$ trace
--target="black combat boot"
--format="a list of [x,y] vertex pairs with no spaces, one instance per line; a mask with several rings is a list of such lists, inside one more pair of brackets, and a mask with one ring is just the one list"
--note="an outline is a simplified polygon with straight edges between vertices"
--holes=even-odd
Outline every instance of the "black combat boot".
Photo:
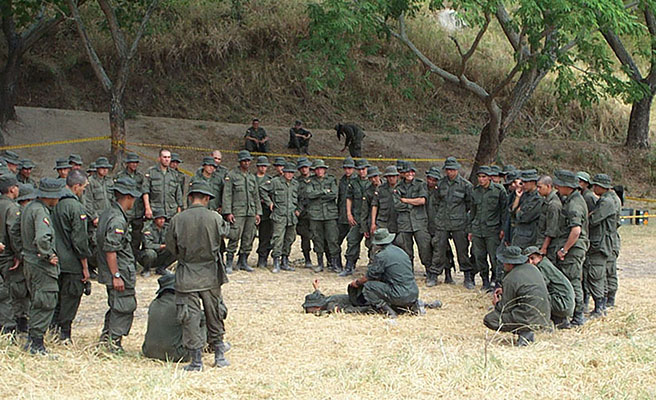
[[590,314],[590,318],[593,319],[599,318],[605,316],[604,306],[603,303],[605,299],[601,297],[599,298],[594,298],[594,305],[595,303],[594,309]]
[[229,274],[233,273],[233,266],[234,254],[228,253],[226,253],[226,263],[225,261],[226,269],[226,273]]
[[433,287],[437,285],[437,277],[435,274],[428,272],[427,271],[426,283],[426,287]]
[[313,267],[313,271],[316,273],[322,272],[324,269],[323,254],[321,253],[317,253],[317,261],[318,261],[317,265]]
[[18,333],[27,333],[28,331],[28,321],[26,317],[20,317],[18,318],[17,319],[17,328],[16,328]]
[[258,255],[258,259],[257,266],[259,268],[266,268],[267,260],[268,257],[266,256]]
[[480,274],[482,281],[482,290],[484,290],[485,292],[489,292],[493,289],[491,289],[490,280],[488,276],[487,272],[481,272]]
[[279,273],[281,269],[280,268],[280,257],[274,257],[273,260],[273,268],[271,272],[274,273]]
[[289,263],[289,256],[285,255],[282,256],[282,260],[281,269],[284,271],[295,271],[295,268],[291,267]]
[[185,371],[194,372],[198,371],[202,371],[203,367],[202,358],[202,349],[193,349],[188,351],[191,359],[191,362],[182,369]]
[[345,277],[353,274],[355,267],[354,262],[350,260],[347,260],[345,268],[339,273],[340,278],[341,277]]
[[385,313],[390,319],[394,319],[398,316],[397,314],[391,306],[387,304],[378,309],[381,313]]
[[605,303],[607,308],[611,308],[615,306],[615,298],[616,292],[614,291],[609,291],[606,298],[606,303]]
[[590,296],[588,292],[586,291],[584,291],[583,300],[583,313],[585,314],[589,313],[589,302]]
[[333,258],[328,255],[330,254],[326,253],[325,254],[325,265],[327,270],[333,272],[338,272],[336,268],[336,266],[333,262]]
[[67,344],[71,343],[71,322],[69,322],[61,325],[60,326],[59,335],[59,339],[62,343],[67,345]]
[[238,264],[238,268],[243,271],[249,272],[253,272],[254,270],[249,266],[248,265],[248,255],[246,254],[239,254]]
[[465,271],[467,272],[464,272],[464,281],[463,285],[466,289],[471,290],[475,288],[475,285],[473,277],[473,273],[469,271]]
[[47,355],[48,353],[44,345],[43,337],[34,337],[30,336],[26,345],[26,348],[29,350],[30,354],[37,355]]
[[226,348],[225,343],[221,342],[215,346],[215,360],[214,367],[218,367],[220,368],[225,367],[231,365],[225,357]]
[[560,330],[571,329],[572,327],[569,321],[566,317],[561,318],[559,317],[552,317],[553,323],[554,321],[555,328]]
[[534,342],[535,340],[534,334],[533,331],[521,331],[523,332],[518,332],[518,339],[516,343],[516,346],[523,347],[523,346],[527,346]]
[[110,334],[109,338],[108,347],[110,352],[117,354],[124,353],[124,349],[122,346],[122,336],[114,337],[113,338]]
[[310,252],[308,251],[303,251],[304,259],[305,263],[304,268],[313,268],[313,266],[311,260]]
[[447,268],[446,270],[445,268],[445,276],[444,283],[447,284],[453,284],[455,283],[452,277],[451,270],[451,268]]
[[581,326],[585,324],[586,320],[584,316],[582,311],[579,311],[574,313],[573,317],[570,323],[574,326]]

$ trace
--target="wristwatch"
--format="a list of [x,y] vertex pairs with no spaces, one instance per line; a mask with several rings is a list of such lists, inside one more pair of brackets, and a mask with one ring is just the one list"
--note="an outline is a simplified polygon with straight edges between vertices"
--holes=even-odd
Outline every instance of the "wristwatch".
[[564,248],[563,246],[560,250],[565,256],[568,252],[564,249]]
[[117,272],[114,274],[114,278],[120,278],[122,277],[120,273],[121,272]]

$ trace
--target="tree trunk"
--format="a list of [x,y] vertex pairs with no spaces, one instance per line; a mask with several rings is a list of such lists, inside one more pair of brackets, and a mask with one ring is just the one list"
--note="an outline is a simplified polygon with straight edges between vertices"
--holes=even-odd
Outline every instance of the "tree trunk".
[[491,164],[497,156],[503,135],[502,134],[501,124],[503,113],[501,109],[493,99],[487,102],[486,107],[488,111],[489,120],[480,133],[480,138],[475,158],[469,178],[471,182],[475,183],[477,172],[480,166]]
[[110,161],[114,166],[115,169],[123,160],[125,152],[126,133],[125,120],[125,114],[122,102],[122,95],[112,93],[110,107],[109,116],[111,136],[111,148]]
[[16,87],[20,63],[20,56],[10,49],[8,52],[8,58],[5,67],[0,73],[0,125],[4,126],[9,120],[15,120],[16,118],[15,104],[16,100]]
[[650,129],[649,125],[650,119],[650,110],[655,91],[654,93],[653,91],[646,95],[640,100],[633,103],[631,111],[625,146],[631,148],[650,148],[649,137]]

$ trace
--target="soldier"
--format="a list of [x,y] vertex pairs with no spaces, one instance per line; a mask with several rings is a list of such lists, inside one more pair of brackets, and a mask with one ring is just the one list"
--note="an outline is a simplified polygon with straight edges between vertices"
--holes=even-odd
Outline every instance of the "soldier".
[[83,163],[82,158],[80,155],[76,154],[70,154],[68,158],[69,165],[71,166],[71,170],[81,170],[82,168]]
[[498,261],[502,263],[505,273],[503,280],[503,288],[497,288],[494,293],[493,301],[494,309],[484,317],[484,325],[493,331],[512,332],[518,335],[517,346],[526,346],[535,341],[533,331],[540,328],[549,326],[551,308],[549,302],[549,294],[544,279],[538,269],[527,263],[529,257],[522,255],[520,247],[510,246],[497,254]]
[[19,189],[18,182],[12,175],[2,175],[0,179],[0,250],[0,289],[0,334],[13,333],[16,329],[17,322],[11,297],[11,285],[10,270],[12,270],[19,255],[12,243],[11,228],[20,216],[20,211],[15,199],[19,196]]
[[371,214],[372,225],[371,229],[374,231],[379,228],[387,228],[389,232],[396,233],[397,231],[396,211],[394,207],[394,193],[398,185],[399,173],[395,166],[387,166],[383,174],[386,182],[380,185],[374,195]]
[[343,271],[340,271],[339,276],[345,276],[352,275],[360,255],[360,245],[364,235],[361,228],[362,221],[367,219],[368,215],[362,213],[363,203],[366,199],[365,194],[371,184],[367,177],[367,170],[370,166],[366,159],[359,159],[356,163],[356,169],[359,175],[355,178],[350,180],[347,190],[346,199],[346,210],[347,218],[350,228],[347,238],[346,265]]
[[28,184],[33,185],[31,186],[37,187],[37,183],[31,178],[31,174],[33,169],[36,165],[29,159],[22,159],[19,166],[19,171],[16,175],[16,179],[17,179],[19,183]]
[[431,243],[431,238],[428,232],[428,217],[426,209],[427,194],[426,185],[421,179],[415,178],[416,173],[416,169],[412,163],[408,162],[404,168],[405,177],[404,181],[399,184],[394,195],[394,207],[396,211],[398,235],[396,235],[395,244],[404,250],[410,258],[412,264],[414,260],[414,250],[413,239],[417,245],[421,262],[424,266],[426,271],[427,279],[431,277],[436,278],[431,270],[431,258],[432,254]]
[[286,166],[287,162],[285,158],[283,157],[276,157],[274,160],[273,164],[274,170],[276,172],[273,173],[274,177],[282,177],[284,168]]
[[203,157],[201,166],[196,172],[193,180],[202,180],[206,182],[215,196],[208,204],[209,209],[216,211],[220,211],[220,201],[217,200],[217,196],[222,192],[223,180],[220,183],[216,174],[216,170],[217,164],[213,157],[209,156]]
[[[109,162],[106,157],[99,157],[95,162],[96,170],[96,174],[88,179],[88,184],[82,197],[82,203],[84,204],[88,219],[88,227],[91,253],[96,253],[96,230],[99,221],[99,217],[103,211],[110,207],[113,198],[112,187],[115,181],[109,177],[108,173],[112,166]],[[92,279],[97,278],[97,260],[89,258],[89,267]]]
[[291,247],[295,239],[296,226],[300,212],[300,208],[298,198],[298,192],[299,184],[297,180],[293,179],[295,170],[294,165],[290,163],[283,169],[283,176],[271,179],[270,190],[262,191],[264,207],[271,212],[271,220],[273,224],[273,250],[272,254],[274,262],[272,272],[277,274],[280,270],[291,271],[295,269],[289,265],[289,256],[291,251]]
[[81,170],[72,170],[67,176],[64,194],[55,207],[52,214],[52,221],[55,233],[56,248],[60,263],[60,272],[58,281],[59,295],[54,321],[59,331],[59,339],[65,343],[71,340],[71,325],[76,316],[85,287],[89,279],[88,259],[92,255],[89,246],[87,223],[88,219],[86,211],[80,199],[88,183],[86,176]]
[[2,157],[6,164],[6,166],[13,175],[15,175],[18,173],[18,169],[20,162],[20,158],[18,154],[10,150],[5,150],[3,155]]
[[[337,243],[339,248],[341,249],[342,244],[350,229],[351,225],[349,224],[346,207],[346,199],[349,185],[355,177],[353,174],[355,170],[355,162],[350,156],[344,159],[342,166],[344,174],[340,178],[338,184],[338,190],[337,205],[339,214],[337,222],[338,232]],[[337,269],[341,270],[341,254],[338,255],[340,264]],[[330,256],[336,256],[334,254]]]
[[270,218],[271,212],[264,200],[265,193],[271,190],[271,184],[272,176],[267,173],[270,164],[266,156],[258,156],[256,164],[257,171],[255,176],[258,186],[260,200],[262,204],[262,214],[258,228],[258,247],[256,251],[258,255],[258,261],[257,266],[260,268],[266,268],[267,260],[272,247],[273,223]]
[[312,237],[310,227],[310,220],[308,212],[309,200],[307,197],[307,188],[311,182],[310,169],[311,162],[305,157],[297,159],[297,168],[299,175],[294,178],[298,183],[298,202],[300,213],[298,217],[298,222],[296,226],[296,232],[301,238],[301,247],[305,262],[304,268],[313,268],[310,255]]
[[253,272],[252,268],[248,265],[248,256],[251,251],[257,225],[259,225],[262,212],[261,205],[256,177],[248,171],[252,158],[248,151],[243,150],[238,153],[239,166],[228,173],[224,181],[223,204],[222,212],[226,221],[230,223],[230,231],[228,235],[228,241],[226,259],[226,268],[228,273],[232,273],[232,264],[239,244],[239,257],[235,269]]
[[503,187],[504,178],[505,177],[501,175],[502,171],[500,167],[496,165],[492,165],[491,167],[490,165],[490,177],[493,182]]
[[615,306],[615,298],[618,287],[618,283],[616,263],[621,247],[621,240],[618,229],[621,225],[620,214],[621,216],[622,202],[614,189],[610,191],[613,196],[612,197],[615,203],[616,226],[615,233],[611,236],[612,240],[611,239],[612,252],[608,259],[606,267],[606,281],[605,296],[606,298],[605,303],[608,308]]
[[184,163],[178,153],[171,153],[171,160],[169,164],[169,169],[173,172],[177,179],[181,189],[183,198],[183,204],[184,202],[184,191],[186,187],[186,175],[179,170],[179,164]]
[[95,174],[97,170],[95,164],[95,162],[91,162],[93,163],[90,163],[86,170],[88,178],[92,177],[90,176],[95,176]]
[[222,154],[220,150],[215,150],[210,154],[214,160],[216,164],[216,169],[213,175],[213,182],[218,190],[216,199],[213,199],[218,206],[219,213],[221,213],[223,190],[224,186],[224,179],[228,172],[228,169],[222,165]]
[[108,303],[109,308],[106,313],[100,340],[106,343],[111,352],[122,352],[122,337],[129,334],[137,305],[135,293],[136,277],[136,265],[134,256],[132,252],[131,241],[127,212],[142,194],[138,189],[135,181],[128,177],[124,177],[117,180],[113,186],[115,201],[101,214],[98,224],[97,236],[98,282],[106,286]]
[[169,167],[171,159],[171,152],[166,149],[159,150],[158,165],[153,166],[148,169],[145,174],[142,188],[144,207],[145,209],[144,214],[146,219],[152,219],[153,208],[158,208],[164,210],[165,214],[170,217],[181,211],[183,204],[183,194],[177,174]]
[[378,188],[379,188],[382,183],[379,170],[376,166],[367,167],[367,177],[370,183],[364,194],[360,214],[361,216],[359,225],[361,234],[363,234],[365,238],[365,245],[368,250],[369,261],[371,261],[373,256],[372,251],[373,251],[372,238],[374,231],[372,231],[372,211],[373,201]]
[[248,128],[244,136],[245,140],[245,150],[251,152],[255,152],[268,153],[269,147],[267,132],[259,126],[259,119],[255,117],[252,121],[252,126]]
[[366,136],[362,128],[355,124],[351,123],[343,124],[340,123],[335,126],[338,141],[340,141],[342,136],[346,137],[344,147],[340,150],[344,152],[348,146],[350,156],[354,158],[358,157],[362,157],[362,142],[365,136]]
[[543,200],[537,190],[537,182],[538,178],[536,170],[532,169],[530,170],[522,171],[520,177],[523,186],[516,189],[514,198],[510,210],[513,215],[514,224],[512,228],[512,232],[511,245],[525,248],[536,243],[537,239],[538,224],[542,209]]
[[496,260],[496,252],[503,238],[501,227],[504,215],[506,202],[506,193],[504,187],[491,181],[491,168],[487,166],[481,166],[477,172],[478,184],[473,190],[472,196],[471,221],[471,227],[468,239],[472,242],[472,249],[477,269],[482,279],[484,290],[490,290],[490,280],[488,274],[488,257],[492,272],[492,279],[494,283],[500,284],[502,274]]
[[530,246],[523,251],[523,254],[529,257],[530,264],[535,265],[541,273],[546,285],[549,295],[551,310],[551,319],[554,323],[557,329],[568,329],[571,327],[569,320],[573,314],[575,304],[574,299],[574,290],[567,277],[552,264],[550,260],[542,255],[536,246]]
[[578,180],[579,187],[577,188],[581,193],[586,203],[588,210],[592,210],[597,202],[598,198],[595,194],[591,189],[590,176],[587,172],[583,171],[579,171],[576,175]]
[[588,233],[588,212],[586,203],[582,196],[576,189],[578,185],[576,176],[573,172],[566,170],[555,171],[554,183],[559,194],[563,200],[563,205],[559,219],[559,232],[553,243],[558,250],[556,267],[568,278],[574,289],[575,297],[575,308],[571,325],[582,326],[585,322],[583,314],[584,309],[582,283],[582,267],[586,252],[589,246]]
[[383,227],[374,232],[373,244],[382,248],[375,254],[373,261],[369,264],[366,276],[351,282],[350,286],[356,288],[362,287],[362,293],[367,302],[380,312],[385,313],[391,318],[396,318],[397,312],[391,307],[405,308],[416,307],[419,292],[412,269],[411,262],[406,252],[392,243],[396,236]]
[[537,183],[537,189],[539,194],[544,199],[541,213],[539,218],[536,245],[539,249],[541,254],[546,256],[552,263],[556,262],[556,250],[553,240],[559,233],[558,219],[562,208],[562,203],[557,192],[553,187],[553,179],[549,176],[545,175],[540,178]]
[[[202,350],[204,346],[203,335],[200,324],[202,311],[205,315],[208,333],[207,342],[215,351],[215,367],[224,367],[230,365],[225,356],[226,346],[223,340],[225,332],[224,321],[228,312],[221,295],[221,285],[228,281],[220,251],[220,238],[228,233],[228,226],[218,213],[207,209],[210,198],[214,195],[205,182],[195,181],[190,185],[189,194],[191,203],[188,209],[172,218],[166,240],[167,247],[178,260],[175,276],[175,284],[177,316],[182,325],[182,337],[183,345],[190,353],[191,363],[183,368],[187,371],[199,371],[203,369]],[[250,155],[242,155],[242,160],[248,159],[246,166],[250,163]],[[235,176],[232,170],[227,177]],[[228,187],[236,182],[226,182]],[[223,202],[228,205],[233,202]]]
[[296,120],[294,126],[295,127],[290,128],[290,136],[288,146],[289,149],[297,149],[298,154],[302,154],[309,155],[308,148],[310,139],[312,136],[311,132],[303,128],[303,124],[301,120]]
[[153,219],[145,224],[143,230],[144,246],[141,261],[145,271],[149,271],[154,268],[157,275],[165,275],[169,273],[167,269],[176,260],[166,246],[165,239],[167,228],[166,226],[167,218],[163,211],[159,209],[155,209],[153,213]]
[[326,250],[331,257],[333,265],[338,265],[339,250],[337,240],[337,215],[338,211],[336,202],[338,189],[336,179],[331,175],[325,175],[328,167],[321,158],[314,161],[315,176],[310,181],[306,188],[306,193],[309,200],[308,211],[313,242],[318,261],[314,271],[319,272],[323,271],[323,255]]
[[[428,219],[428,231],[431,236],[432,257],[431,264],[431,274],[427,276],[426,287],[432,287],[437,285],[437,267],[439,264],[439,259],[441,250],[437,247],[437,227],[440,223],[438,210],[439,206],[439,201],[437,187],[439,180],[443,179],[441,171],[439,167],[433,166],[426,172],[427,188],[427,194],[428,194],[426,207]],[[444,283],[449,284],[455,284],[452,275],[451,270],[455,270],[455,266],[453,254],[450,245],[446,249],[447,253],[446,256],[449,262],[449,266],[444,270],[445,276]]]
[[72,169],[69,163],[67,158],[60,158],[56,160],[56,165],[54,168],[58,174],[58,178],[62,180],[62,184],[65,184],[65,180],[68,174],[71,170]]
[[[132,237],[132,241],[131,245],[135,258],[139,259],[143,238],[142,231],[144,227],[144,206],[143,199],[140,198],[135,201],[134,207],[126,212],[128,216],[131,228]],[[125,169],[117,174],[114,179],[114,181],[123,177],[129,177],[137,183],[137,187],[140,188],[143,186],[144,174],[137,170],[140,162],[138,154],[131,152],[127,154],[125,165]],[[142,275],[148,271],[145,267]]]
[[63,193],[63,181],[44,177],[40,182],[37,192],[37,199],[26,206],[21,215],[21,239],[24,261],[25,272],[28,277],[29,291],[31,299],[29,314],[29,335],[26,347],[33,354],[48,354],[43,342],[43,337],[52,320],[58,300],[59,259],[56,253],[55,242],[55,232],[51,222],[50,210],[56,205]]
[[443,168],[447,176],[439,181],[437,188],[438,210],[438,223],[436,223],[436,232],[433,245],[437,252],[435,273],[438,275],[449,266],[447,251],[449,237],[453,238],[460,268],[464,275],[464,286],[468,289],[473,289],[475,284],[473,268],[469,258],[468,250],[469,244],[466,232],[469,224],[468,214],[472,204],[472,185],[459,175],[460,163],[453,157],[448,157],[445,161]]

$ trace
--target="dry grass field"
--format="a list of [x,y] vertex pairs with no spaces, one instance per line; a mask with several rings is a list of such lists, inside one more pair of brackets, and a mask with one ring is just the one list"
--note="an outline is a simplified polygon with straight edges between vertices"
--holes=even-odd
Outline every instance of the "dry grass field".
[[231,282],[224,286],[224,296],[229,309],[226,338],[234,347],[227,355],[232,365],[223,369],[210,368],[213,357],[205,355],[205,370],[200,373],[185,373],[179,364],[148,360],[139,354],[146,327],[147,307],[157,288],[156,276],[138,280],[139,305],[131,333],[124,341],[125,355],[112,355],[98,349],[96,345],[106,306],[106,295],[103,287],[95,283],[91,297],[85,297],[74,326],[74,344],[67,347],[48,341],[49,348],[56,357],[30,356],[4,338],[0,342],[0,398],[92,399],[105,398],[222,398],[239,399],[264,398],[342,399],[363,398],[386,399],[445,398],[535,399],[539,398],[652,399],[656,390],[656,317],[652,309],[656,305],[655,226],[646,227],[628,226],[622,228],[624,248],[619,261],[621,285],[616,306],[605,319],[590,322],[581,328],[563,332],[539,333],[535,344],[527,348],[514,348],[510,335],[493,333],[482,326],[482,319],[490,304],[489,296],[476,291],[467,291],[460,285],[441,285],[427,290],[418,272],[421,297],[426,300],[441,299],[445,304],[441,310],[429,310],[425,316],[400,316],[395,322],[378,315],[334,315],[319,317],[302,313],[301,304],[305,294],[311,292],[311,280],[319,276],[324,294],[344,292],[348,280],[331,274],[314,274],[308,270],[274,275],[261,269],[251,274],[240,272],[231,275]]

